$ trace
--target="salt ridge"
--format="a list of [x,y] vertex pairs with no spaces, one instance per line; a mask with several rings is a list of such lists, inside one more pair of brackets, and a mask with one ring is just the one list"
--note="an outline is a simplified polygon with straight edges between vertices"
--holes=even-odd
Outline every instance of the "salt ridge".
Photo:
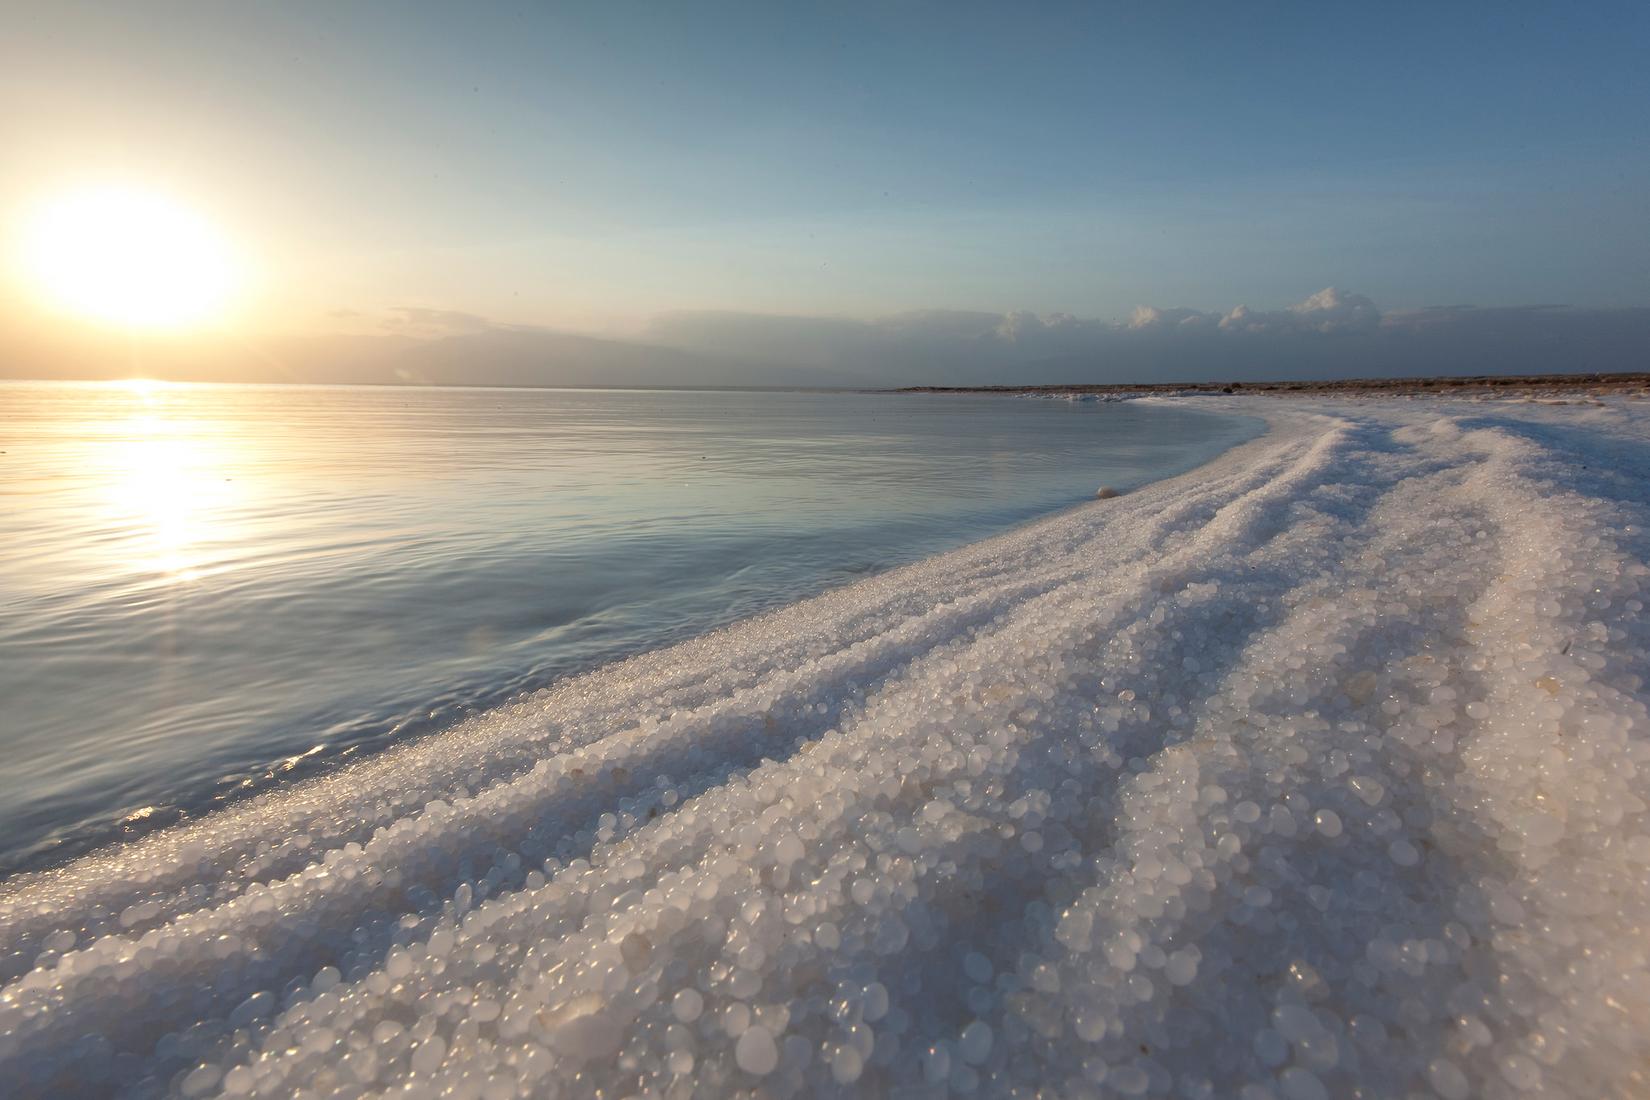
[[1549,408],[1507,402],[1204,402],[1269,417],[1269,434],[1196,471],[596,672],[369,760],[0,889],[0,1076],[16,1096],[664,1096],[765,1094],[1273,1096],[1637,1096],[1650,1090],[1650,856],[1645,606],[1650,432],[1631,406]]

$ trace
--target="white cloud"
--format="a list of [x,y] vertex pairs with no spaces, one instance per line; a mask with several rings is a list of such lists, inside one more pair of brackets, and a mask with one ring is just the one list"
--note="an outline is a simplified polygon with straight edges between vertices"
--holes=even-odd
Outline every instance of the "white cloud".
[[1220,319],[1219,315],[1182,307],[1165,309],[1148,306],[1137,306],[1124,327],[1132,331],[1159,331],[1172,328],[1190,330],[1217,325]]
[[1330,286],[1288,309],[1290,312],[1317,331],[1325,333],[1344,331],[1366,331],[1377,327],[1381,320],[1381,313],[1370,299],[1362,295],[1347,294]]

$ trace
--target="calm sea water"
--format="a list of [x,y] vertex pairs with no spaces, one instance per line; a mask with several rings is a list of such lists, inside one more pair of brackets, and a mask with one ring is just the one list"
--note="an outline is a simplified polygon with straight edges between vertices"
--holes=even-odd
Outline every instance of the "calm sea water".
[[0,383],[0,872],[37,866],[451,722],[525,689],[991,533],[1092,494],[1101,483],[1126,487],[1188,469],[1258,430],[1256,423],[1177,409],[958,397],[801,393],[494,390]]

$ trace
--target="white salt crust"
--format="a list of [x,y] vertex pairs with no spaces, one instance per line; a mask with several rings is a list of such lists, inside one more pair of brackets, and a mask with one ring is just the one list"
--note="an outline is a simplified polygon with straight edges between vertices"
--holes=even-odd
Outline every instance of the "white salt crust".
[[1309,404],[1243,399],[1209,404],[1269,418],[1271,431],[1203,469],[582,677],[344,770],[0,888],[0,1089],[10,1096],[417,1097],[787,1095],[1272,1097],[1650,1096],[1650,823],[1646,814],[1650,428],[1625,405],[1599,408],[1381,401]]

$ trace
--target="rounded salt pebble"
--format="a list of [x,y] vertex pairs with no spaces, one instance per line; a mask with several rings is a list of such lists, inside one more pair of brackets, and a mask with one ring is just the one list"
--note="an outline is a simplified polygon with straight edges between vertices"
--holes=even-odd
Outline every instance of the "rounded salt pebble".
[[1171,984],[1178,986],[1188,985],[1195,979],[1198,968],[1198,957],[1191,949],[1180,949],[1168,954],[1164,967],[1165,973]]
[[179,1087],[179,1091],[183,1097],[203,1097],[216,1089],[220,1081],[221,1072],[216,1066],[204,1065],[192,1071],[183,1081]]
[[1278,1034],[1291,1043],[1297,1043],[1317,1035],[1322,1031],[1322,1027],[1312,1010],[1302,1005],[1286,1004],[1279,1007],[1272,1012],[1272,1023]]
[[1279,1032],[1270,1028],[1264,1028],[1255,1033],[1252,1042],[1252,1047],[1256,1055],[1265,1066],[1278,1067],[1289,1059],[1289,1044]]
[[677,993],[672,1002],[672,1012],[676,1019],[684,1023],[690,1023],[698,1019],[702,1011],[703,1005],[703,996],[694,989],[683,989]]
[[805,847],[795,835],[786,833],[775,846],[776,861],[783,865],[788,866],[804,858],[806,851]]
[[1320,809],[1314,816],[1314,823],[1318,832],[1326,838],[1334,838],[1340,835],[1342,831],[1342,823],[1338,814],[1328,809]]
[[1445,1058],[1436,1058],[1427,1066],[1427,1078],[1429,1083],[1443,1100],[1464,1100],[1471,1095],[1472,1089],[1469,1080],[1455,1063]]
[[886,988],[880,983],[873,982],[867,987],[863,1003],[862,1018],[869,1023],[876,1023],[888,1014],[890,1003],[890,999]]
[[1279,1077],[1280,1093],[1288,1100],[1330,1100],[1328,1091],[1319,1078],[1309,1070],[1299,1067],[1292,1067],[1283,1071]]
[[1348,780],[1348,784],[1359,798],[1368,805],[1374,806],[1380,803],[1385,795],[1385,788],[1378,780],[1364,776],[1355,776]]
[[863,1070],[864,1059],[860,1052],[851,1046],[842,1046],[832,1056],[830,1062],[830,1070],[832,1078],[839,1085],[851,1085],[859,1079]]
[[974,1065],[982,1064],[989,1058],[994,1038],[992,1028],[983,1021],[977,1020],[963,1029],[958,1042],[959,1052],[964,1061]]
[[1394,863],[1403,867],[1409,867],[1414,866],[1420,862],[1420,855],[1417,849],[1407,840],[1400,838],[1392,842],[1388,847],[1388,854]]
[[1106,1078],[1112,1089],[1125,1096],[1140,1096],[1146,1093],[1150,1085],[1150,1078],[1145,1070],[1136,1065],[1129,1064],[1112,1068]]
[[762,1076],[772,1072],[778,1066],[779,1056],[778,1047],[771,1032],[761,1024],[749,1026],[740,1036],[736,1044],[735,1055],[737,1065],[745,1072],[757,1076]]
[[1540,1066],[1531,1059],[1520,1054],[1508,1054],[1497,1060],[1497,1067],[1503,1079],[1515,1088],[1524,1091],[1538,1091],[1542,1083],[1542,1072]]
[[932,1086],[945,1082],[949,1078],[951,1071],[951,1061],[949,1049],[943,1044],[937,1044],[923,1053],[923,1071],[925,1081]]
[[1119,491],[1110,486],[1101,486],[1096,493],[1096,498],[1101,500],[1112,499],[1119,496]]

